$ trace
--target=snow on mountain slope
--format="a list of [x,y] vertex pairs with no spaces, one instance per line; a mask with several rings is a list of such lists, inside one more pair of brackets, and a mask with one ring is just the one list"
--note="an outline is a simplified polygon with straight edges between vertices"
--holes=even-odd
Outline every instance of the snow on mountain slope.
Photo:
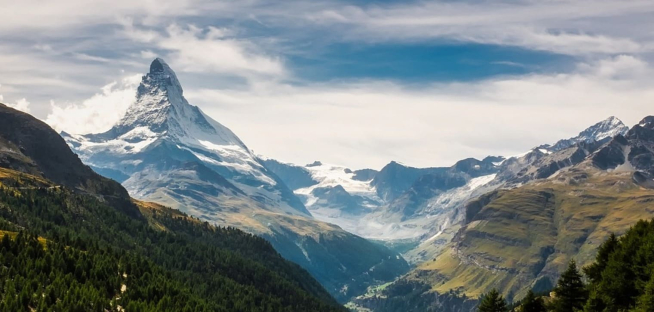
[[490,174],[483,176],[477,177],[470,180],[463,186],[448,191],[432,199],[427,206],[426,212],[432,212],[437,211],[449,206],[455,206],[460,204],[477,196],[494,189],[494,186],[489,185],[495,178],[498,174]]
[[[189,104],[183,95],[183,90],[174,72],[162,59],[157,58],[152,62],[149,73],[144,76],[138,88],[135,102],[130,106],[122,119],[106,133],[86,135],[64,135],[69,144],[84,162],[95,168],[114,170],[130,177],[138,173],[138,177],[127,179],[125,186],[135,196],[148,194],[148,181],[157,180],[157,172],[170,172],[182,167],[187,162],[198,162],[218,173],[263,206],[277,208],[281,212],[293,214],[309,215],[305,208],[283,184],[279,185],[276,177],[267,170],[260,161],[233,132],[205,114],[197,107]],[[152,178],[145,179],[144,172],[148,172]]]
[[355,172],[345,167],[336,165],[326,164],[318,161],[304,167],[304,169],[308,171],[313,180],[318,182],[317,184],[307,187],[295,190],[295,193],[305,195],[311,197],[314,190],[318,188],[324,188],[340,186],[351,195],[356,196],[360,196],[368,198],[374,201],[379,201],[375,188],[370,184],[371,180],[365,181],[355,179]]
[[[462,201],[491,179],[502,157],[489,157],[481,161],[470,158],[457,162],[453,167],[431,168],[413,168],[394,162],[389,163],[382,171],[367,169],[353,171],[343,166],[322,163],[318,161],[305,166],[286,164],[268,158],[264,163],[288,184],[297,185],[294,191],[303,201],[314,217],[320,220],[338,225],[348,231],[369,238],[383,240],[391,240],[418,239],[430,233],[435,224],[442,223],[434,217],[444,215],[438,208],[448,210],[456,202]],[[419,211],[415,214],[404,215],[403,202],[397,203],[398,213],[390,213],[386,207],[390,204],[389,200],[397,201],[407,197]],[[416,199],[422,202],[436,201],[437,203],[427,208],[425,204],[415,202]],[[437,202],[435,197],[437,193],[444,196],[442,202]],[[380,193],[385,195],[386,200],[380,197]],[[378,191],[378,186],[383,188],[382,192]]]
[[352,233],[358,233],[355,221],[365,214],[375,209],[381,205],[381,200],[371,182],[376,172],[375,170],[367,169],[353,171],[343,166],[322,163],[318,161],[304,166],[289,164],[266,158],[263,163],[269,168],[288,185],[292,185],[295,193],[302,201],[316,219],[335,224]]
[[497,175],[493,173],[468,180],[464,185],[445,191],[433,196],[425,203],[423,208],[410,217],[404,217],[399,213],[390,213],[380,210],[367,215],[359,220],[359,229],[358,233],[366,237],[382,240],[403,240],[412,239],[421,240],[439,233],[448,226],[457,222],[461,216],[456,210],[462,205],[469,200],[494,189],[499,186],[491,184]]
[[586,142],[584,143],[595,142],[605,142],[619,134],[624,135],[630,129],[622,121],[615,117],[612,116],[587,128],[574,137],[573,138],[561,140],[546,149],[550,151],[557,151],[571,146],[577,143]]

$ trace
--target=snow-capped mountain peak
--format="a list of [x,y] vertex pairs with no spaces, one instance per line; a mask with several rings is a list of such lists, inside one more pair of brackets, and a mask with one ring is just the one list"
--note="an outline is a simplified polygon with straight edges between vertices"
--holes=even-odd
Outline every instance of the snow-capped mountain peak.
[[136,141],[140,138],[150,137],[154,134],[160,137],[165,137],[177,143],[188,143],[203,149],[214,150],[215,146],[226,145],[235,146],[247,150],[244,144],[228,129],[203,113],[198,107],[190,105],[183,95],[183,90],[175,73],[163,59],[157,58],[151,63],[149,73],[143,76],[142,80],[137,90],[136,101],[130,106],[122,119],[107,133],[102,135],[109,138],[114,137],[129,136],[132,141]]
[[168,118],[187,103],[183,96],[183,90],[175,73],[162,59],[158,58],[150,64],[150,72],[143,76],[140,84],[137,90],[136,100],[128,109],[125,115],[114,128],[119,132],[126,132],[138,126],[146,126],[155,132],[163,132],[167,130],[167,124]]
[[[112,178],[119,179],[133,196],[146,197],[152,190],[151,184],[162,176],[175,174],[177,180],[182,175],[203,175],[211,178],[211,182],[225,193],[238,189],[256,201],[271,208],[291,213],[309,214],[297,198],[267,170],[261,162],[232,131],[203,113],[201,109],[188,103],[183,94],[183,90],[176,74],[164,60],[157,58],[151,63],[149,72],[143,76],[136,93],[135,100],[118,123],[105,133],[81,135],[62,135],[83,161],[100,171],[110,174]],[[218,179],[214,173],[224,177]],[[188,192],[182,188],[179,192]]]
[[602,121],[597,123],[581,132],[577,138],[582,139],[586,141],[599,141],[603,140],[607,138],[611,138],[619,134],[623,134],[627,132],[629,128],[619,119],[613,116],[612,116]]
[[591,126],[582,131],[575,137],[568,139],[560,140],[548,149],[550,151],[558,151],[581,142],[596,142],[605,141],[619,134],[623,135],[628,132],[629,129],[619,118],[612,116]]

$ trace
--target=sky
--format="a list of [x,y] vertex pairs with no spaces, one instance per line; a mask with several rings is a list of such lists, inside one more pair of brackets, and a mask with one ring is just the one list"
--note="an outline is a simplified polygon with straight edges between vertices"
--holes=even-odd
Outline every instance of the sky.
[[519,154],[535,146],[573,136],[593,123],[615,115],[630,126],[654,112],[654,0],[627,0],[387,1],[315,1],[103,0],[18,1],[0,0],[0,11],[6,12],[0,22],[0,102],[35,115],[57,130],[80,134],[107,131],[134,100],[136,87],[154,57],[161,57],[175,70],[189,102],[234,131],[258,155],[303,165],[317,160],[359,168],[380,168],[392,160],[416,167],[447,166],[463,158]]

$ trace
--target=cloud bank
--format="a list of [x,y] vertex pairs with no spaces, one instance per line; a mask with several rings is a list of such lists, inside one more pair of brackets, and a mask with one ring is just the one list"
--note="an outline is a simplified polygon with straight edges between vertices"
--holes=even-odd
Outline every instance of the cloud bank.
[[[80,0],[45,1],[30,0],[9,2],[3,7],[14,13],[0,20],[0,81],[5,102],[40,117],[56,129],[76,133],[102,132],[119,119],[133,99],[138,80],[154,57],[163,57],[176,70],[190,101],[236,132],[255,152],[284,161],[303,163],[318,159],[359,168],[379,168],[392,159],[416,166],[448,165],[461,158],[517,154],[533,146],[571,136],[596,121],[615,115],[631,125],[652,111],[654,87],[648,82],[653,80],[654,33],[642,30],[654,29],[654,2],[645,0],[469,1],[441,1],[387,2],[371,4],[345,1],[210,1],[200,0],[154,1],[98,0],[91,6]],[[520,75],[500,75],[463,82],[408,81],[367,77],[358,79],[310,80],[301,78],[292,58],[299,55],[321,63],[320,47],[340,44],[367,46],[384,45],[404,45],[475,44],[544,52],[569,57],[572,65],[543,72],[532,70]],[[498,62],[509,67],[535,68],[509,59]]]

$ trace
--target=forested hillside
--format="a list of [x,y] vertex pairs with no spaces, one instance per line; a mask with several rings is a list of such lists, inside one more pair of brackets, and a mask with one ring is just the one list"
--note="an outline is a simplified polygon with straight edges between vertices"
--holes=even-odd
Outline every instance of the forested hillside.
[[71,191],[63,187],[58,187],[42,179],[3,168],[0,172],[0,229],[5,233],[2,244],[1,259],[3,264],[1,289],[3,306],[7,311],[36,309],[42,311],[101,311],[123,307],[130,311],[203,311],[337,311],[342,309],[306,271],[283,259],[265,240],[235,229],[214,227],[170,209],[144,203],[132,204],[133,208],[142,211],[141,218],[136,218],[115,209],[96,197]]

